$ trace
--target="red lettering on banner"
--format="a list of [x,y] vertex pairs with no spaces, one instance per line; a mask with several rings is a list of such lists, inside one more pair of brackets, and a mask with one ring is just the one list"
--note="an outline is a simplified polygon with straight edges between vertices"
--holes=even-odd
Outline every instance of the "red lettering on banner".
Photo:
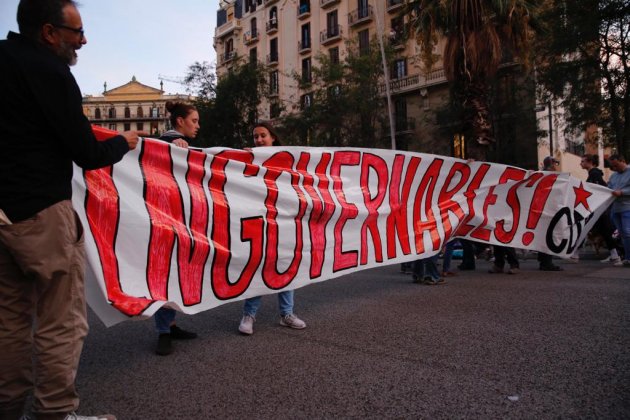
[[[307,205],[305,197],[298,184],[300,179],[299,174],[292,169],[294,158],[289,152],[279,152],[267,159],[262,165],[268,169],[264,175],[264,180],[267,187],[267,196],[265,200],[265,205],[267,209],[266,249],[263,270],[263,280],[270,289],[278,289],[287,286],[296,276],[302,259],[303,241],[303,226],[302,221]],[[295,227],[295,245],[291,262],[284,272],[279,272],[277,266],[279,257],[278,253],[279,233],[277,220],[278,210],[277,206],[278,192],[277,180],[283,171],[291,176],[291,184],[297,194],[299,202],[299,209],[294,219]]]
[[334,248],[333,271],[338,271],[357,266],[358,259],[357,250],[343,251],[343,229],[347,221],[356,218],[358,214],[358,208],[353,204],[347,202],[342,186],[342,181],[340,175],[342,166],[357,166],[360,162],[361,156],[360,152],[352,151],[334,153],[334,155],[330,171],[333,182],[333,190],[341,206],[341,212],[338,220],[334,228]]
[[309,232],[311,244],[311,249],[310,278],[316,278],[321,276],[322,269],[325,257],[326,243],[327,239],[326,230],[327,225],[335,211],[335,206],[332,197],[328,188],[330,182],[326,174],[327,167],[331,160],[331,153],[322,153],[321,158],[315,169],[315,174],[318,180],[317,186],[317,190],[313,187],[314,183],[314,177],[306,171],[310,158],[310,154],[303,152],[296,166],[296,170],[304,177],[303,184],[304,189],[312,199],[312,210],[309,217]]
[[[528,217],[526,224],[526,228],[534,230],[540,220],[544,208],[550,194],[553,186],[558,176],[557,174],[548,175],[544,175],[541,173],[536,173],[531,176],[529,181],[526,185],[527,187],[531,187],[541,178],[537,185],[533,195]],[[522,241],[524,245],[529,245],[533,240],[535,236],[533,232],[525,232],[522,237]]]
[[231,256],[231,248],[230,227],[231,221],[229,204],[225,192],[225,186],[227,182],[226,167],[230,160],[246,163],[242,174],[246,176],[255,176],[258,172],[258,167],[251,164],[253,157],[252,153],[233,150],[227,150],[216,154],[210,165],[211,171],[211,177],[209,183],[209,189],[212,200],[213,212],[213,219],[211,237],[215,249],[215,253],[212,263],[212,272],[211,283],[216,298],[224,300],[239,296],[247,289],[255,272],[262,261],[264,225],[262,217],[245,218],[241,219],[241,242],[250,242],[250,254],[244,267],[235,283],[229,280],[228,269]]
[[488,225],[488,206],[495,204],[497,200],[497,196],[494,192],[496,186],[491,186],[489,191],[484,201],[483,210],[482,209],[483,220],[480,225],[471,232],[470,237],[484,241],[488,241],[491,234],[491,230],[485,227]]
[[[432,208],[434,191],[444,160],[436,158],[431,162],[424,175],[416,192],[413,210],[413,221],[416,247],[416,251],[419,255],[425,251],[423,238],[425,231],[429,231],[432,242],[433,250],[439,250],[441,243],[441,239],[438,230],[437,222]],[[424,201],[424,208],[425,218],[422,219],[421,205]]]
[[393,164],[389,190],[389,195],[390,213],[387,218],[386,232],[387,240],[387,253],[388,259],[396,258],[396,245],[395,238],[397,237],[402,251],[405,256],[411,253],[409,238],[408,223],[407,217],[408,213],[408,203],[411,186],[421,159],[417,157],[411,157],[407,169],[404,182],[402,186],[402,195],[401,197],[400,183],[405,156],[399,154],[395,156]]
[[[445,238],[449,238],[454,230],[449,217],[449,212],[453,213],[457,219],[457,226],[464,219],[465,214],[460,204],[456,201],[452,199],[454,195],[458,193],[467,182],[470,176],[471,172],[470,166],[465,163],[459,162],[455,162],[452,167],[442,188],[439,194],[438,199],[442,224],[444,226]],[[449,186],[457,173],[460,177],[456,185],[449,190]]]
[[508,243],[512,241],[518,228],[520,217],[520,203],[517,192],[521,185],[527,181],[522,181],[527,173],[525,170],[512,167],[507,167],[499,179],[499,184],[504,184],[511,180],[518,181],[509,190],[506,198],[506,202],[512,211],[512,216],[507,219],[512,221],[512,229],[508,231],[505,230],[505,219],[498,220],[496,223],[494,233],[495,237],[499,242]]
[[[369,230],[372,239],[376,262],[383,262],[382,244],[380,234],[377,223],[378,217],[378,209],[381,205],[385,197],[387,191],[388,175],[388,168],[386,162],[378,156],[368,153],[364,153],[362,160],[360,183],[366,208],[368,213],[366,218],[361,228],[360,241],[361,239],[361,265],[367,264],[368,253],[367,246],[367,234]],[[373,198],[370,189],[370,169],[375,170],[377,177],[377,191]]]
[[144,141],[140,155],[140,161],[144,182],[144,198],[150,221],[150,238],[148,250],[147,279],[149,290],[153,299],[168,300],[168,284],[173,248],[177,238],[177,266],[182,300],[185,305],[193,305],[201,302],[202,281],[203,273],[210,249],[207,236],[208,220],[208,203],[202,184],[204,175],[205,153],[188,150],[188,168],[186,180],[190,193],[190,221],[188,229],[184,216],[183,196],[173,174],[173,164],[170,150],[172,146],[165,142],[157,141]]
[[84,179],[86,188],[85,209],[88,224],[98,252],[108,299],[115,308],[129,316],[139,315],[151,304],[152,300],[134,297],[124,293],[121,288],[119,266],[115,248],[120,216],[120,198],[112,177],[113,169],[112,166],[100,169],[84,171]]
[[486,163],[482,163],[479,167],[472,180],[468,186],[466,191],[464,194],[467,199],[468,214],[454,234],[457,236],[466,236],[476,226],[470,225],[467,223],[475,217],[474,201],[476,197],[476,191],[480,186],[491,166]]

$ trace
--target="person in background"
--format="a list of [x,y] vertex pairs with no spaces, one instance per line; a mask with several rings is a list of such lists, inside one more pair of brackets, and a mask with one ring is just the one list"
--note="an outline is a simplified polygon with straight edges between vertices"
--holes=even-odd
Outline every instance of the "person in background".
[[503,273],[506,259],[510,267],[507,272],[509,274],[518,274],[519,270],[519,262],[514,248],[511,247],[494,245],[493,248],[494,259],[494,263],[492,267],[489,271],[489,273]]
[[438,254],[437,255],[416,260],[413,264],[413,282],[428,285],[436,285],[445,283],[445,279],[440,276],[437,266]]
[[617,262],[613,265],[618,266],[630,267],[630,169],[627,164],[624,157],[618,154],[614,154],[608,158],[611,169],[615,172],[611,176],[608,183],[608,187],[613,190],[612,194],[616,197],[610,208],[611,218],[621,237],[624,250],[623,261]]
[[[200,127],[199,122],[199,115],[197,109],[192,105],[181,102],[174,102],[168,101],[165,106],[170,115],[170,123],[173,128],[162,135],[159,139],[173,144],[179,147],[188,148],[190,142],[195,138]],[[187,331],[177,326],[175,322],[176,312],[174,309],[162,307],[154,315],[155,324],[158,335],[158,340],[156,350],[156,354],[161,355],[170,355],[173,351],[172,340],[187,340],[196,338],[197,334],[193,332]]]
[[457,240],[452,238],[444,247],[442,266],[442,277],[447,277],[454,276],[457,274],[451,271],[451,264],[454,251]]
[[[305,329],[307,324],[293,313],[294,303],[294,290],[286,290],[278,293],[278,299],[280,315],[279,325],[296,329]],[[281,146],[280,141],[271,124],[264,122],[259,122],[254,126],[253,133],[253,139],[256,147],[260,147]],[[243,311],[243,316],[239,325],[238,329],[242,334],[249,335],[253,334],[253,326],[256,314],[262,302],[262,296],[246,299]]]
[[[539,268],[542,271],[563,271],[563,269],[557,265],[553,264],[553,259],[552,255],[541,252],[538,252],[538,256]],[[543,161],[543,170],[548,171],[557,171],[557,167],[560,162],[551,156],[546,156]]]
[[77,62],[77,51],[87,43],[80,14],[73,0],[21,0],[18,6],[17,18],[20,34],[9,32],[7,39],[0,41],[0,127],[2,131],[0,161],[0,419],[15,420],[22,418],[27,399],[33,398],[32,412],[37,419],[114,419],[114,416],[84,417],[76,414],[79,404],[75,381],[88,324],[84,288],[85,256],[83,227],[71,204],[73,163],[86,170],[114,165],[130,150],[135,148],[143,132],[127,131],[103,141],[97,141],[83,112],[81,92],[69,68]]
[[[610,253],[609,257],[601,261],[605,263],[609,262],[616,263],[621,261],[616,247],[616,243],[612,236],[614,229],[608,213],[606,211],[596,222],[591,231],[602,236],[605,242],[606,247]],[[599,160],[598,155],[586,154],[581,159],[581,167],[589,172],[588,173],[587,182],[608,187],[608,185],[604,179],[602,170],[598,168]]]

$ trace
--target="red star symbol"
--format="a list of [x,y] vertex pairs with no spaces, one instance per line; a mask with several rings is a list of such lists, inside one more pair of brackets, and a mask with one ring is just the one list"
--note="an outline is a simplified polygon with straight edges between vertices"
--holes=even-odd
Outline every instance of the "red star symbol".
[[574,208],[576,208],[579,204],[583,205],[585,209],[590,210],[587,200],[592,194],[593,193],[589,192],[583,188],[583,183],[581,182],[579,187],[573,187],[575,195],[575,201]]

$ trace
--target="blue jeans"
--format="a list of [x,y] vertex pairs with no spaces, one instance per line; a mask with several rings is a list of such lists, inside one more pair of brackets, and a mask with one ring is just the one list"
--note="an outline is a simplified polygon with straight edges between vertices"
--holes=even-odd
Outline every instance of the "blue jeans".
[[154,318],[157,332],[160,334],[170,333],[170,327],[174,320],[176,315],[176,311],[170,308],[161,307],[154,315]]
[[[294,290],[289,290],[278,293],[278,300],[280,315],[283,316],[293,313],[294,299]],[[244,309],[243,308],[244,315],[250,315],[254,318],[261,304],[262,300],[262,296],[250,298],[245,300]]]
[[453,252],[454,252],[454,247],[456,242],[457,241],[453,240],[446,244],[445,249],[443,254],[443,258],[442,271],[445,272],[449,272],[451,264]]
[[624,260],[630,260],[630,211],[624,211],[611,214],[612,221],[619,232],[621,237],[624,250]]
[[413,267],[414,275],[419,279],[424,279],[428,277],[432,280],[436,281],[440,279],[440,275],[437,268],[437,264],[438,254],[434,255],[434,256],[414,261],[414,269]]

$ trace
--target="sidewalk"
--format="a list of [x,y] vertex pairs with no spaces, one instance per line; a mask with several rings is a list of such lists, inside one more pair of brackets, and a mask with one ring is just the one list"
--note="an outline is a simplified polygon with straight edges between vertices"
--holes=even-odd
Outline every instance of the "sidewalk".
[[178,343],[174,354],[164,358],[153,354],[156,336],[151,320],[125,323],[106,330],[93,316],[77,382],[82,399],[81,413],[111,412],[121,419],[211,419],[430,418],[521,418],[525,419],[580,418],[630,418],[630,269],[613,267],[592,259],[573,264],[557,261],[566,271],[549,273],[538,271],[536,259],[526,259],[517,275],[487,274],[490,263],[481,259],[475,272],[460,272],[440,286],[413,285],[410,276],[400,274],[398,265],[371,270],[300,289],[296,293],[296,313],[308,323],[307,330],[292,330],[278,325],[276,297],[264,297],[252,337],[237,334],[242,304],[229,304],[195,316],[178,316],[178,325],[198,331],[200,339]]

